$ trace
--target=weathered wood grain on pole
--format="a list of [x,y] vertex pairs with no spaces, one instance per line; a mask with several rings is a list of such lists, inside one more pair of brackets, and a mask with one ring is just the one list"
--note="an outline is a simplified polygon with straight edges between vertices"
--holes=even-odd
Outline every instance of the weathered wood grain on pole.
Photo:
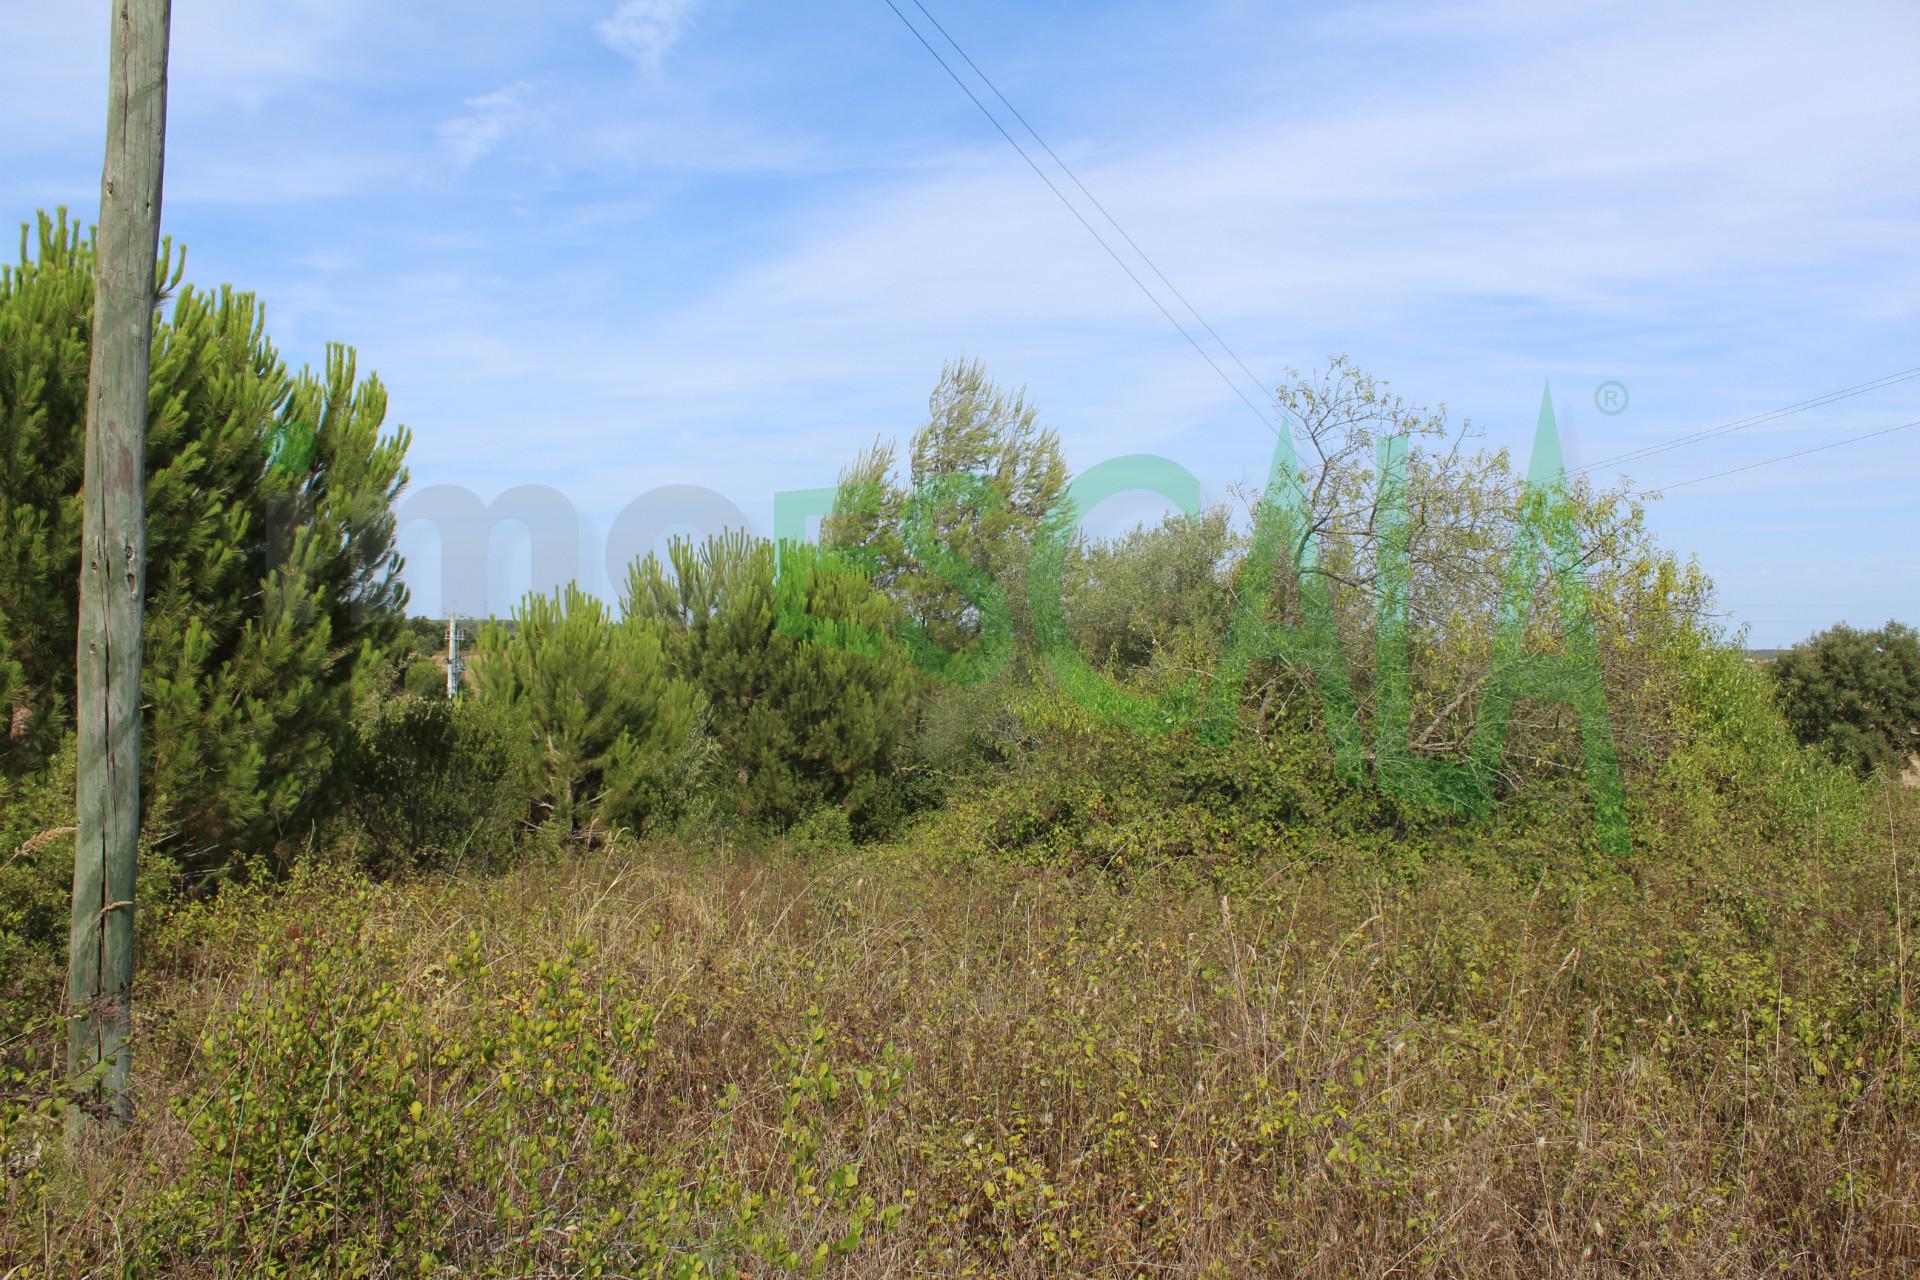
[[84,472],[82,549],[77,656],[77,825],[67,1006],[70,1074],[92,1080],[68,1130],[77,1136],[91,1116],[116,1124],[128,1119],[135,862],[139,828],[140,686],[145,559],[144,462],[164,153],[170,0],[112,0],[107,132],[98,236]]

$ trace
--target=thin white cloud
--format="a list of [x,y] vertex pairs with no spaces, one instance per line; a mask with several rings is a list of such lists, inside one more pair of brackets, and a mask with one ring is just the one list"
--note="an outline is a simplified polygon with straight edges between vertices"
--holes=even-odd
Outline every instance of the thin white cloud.
[[464,115],[442,122],[435,131],[461,169],[468,168],[491,151],[505,138],[530,128],[538,117],[531,103],[532,85],[523,81],[465,101],[467,111]]
[[607,46],[647,70],[657,70],[666,54],[683,36],[699,0],[623,0],[611,16],[596,25],[596,31]]
[[[553,483],[608,511],[659,482],[712,483],[757,517],[773,489],[821,483],[874,433],[911,430],[943,358],[978,353],[1000,377],[1028,384],[1079,466],[1128,449],[1163,450],[1216,481],[1264,473],[1262,430],[916,49],[888,27],[848,65],[918,68],[910,81],[849,79],[850,105],[905,116],[905,133],[782,109],[827,83],[789,47],[715,47],[734,80],[658,82],[719,24],[702,0],[583,0],[557,28],[492,0],[499,21],[453,59],[426,61],[468,9],[445,0],[395,8],[363,0],[207,0],[176,13],[168,217],[202,255],[198,279],[241,278],[273,301],[275,335],[294,353],[347,336],[392,386],[396,418],[415,427],[415,482]],[[1720,2],[1650,17],[1610,0],[1363,0],[1276,23],[1256,5],[1131,6],[1076,29],[1097,47],[978,49],[1017,102],[1262,377],[1345,348],[1415,399],[1450,399],[1525,447],[1541,378],[1552,376],[1572,457],[1589,461],[1885,371],[1920,313],[1920,180],[1898,121],[1920,115],[1920,85],[1908,65],[1920,28],[1913,0],[1858,0],[1839,24],[1812,10]],[[1920,451],[1918,431],[1677,490],[1659,519],[1722,576],[1740,608],[1825,597],[1835,575],[1821,560],[1897,509]],[[62,7],[0,4],[0,47],[33,50],[0,86],[14,128],[0,146],[16,205],[90,204],[96,192],[105,28]],[[1643,482],[1683,480],[1915,416],[1895,394],[1648,460]],[[443,208],[447,175],[528,147],[542,145],[512,199]],[[523,228],[552,252],[539,277],[548,307],[530,320],[521,283],[490,278],[498,236]],[[1163,98],[1144,82],[1102,111],[1152,30],[1180,26]],[[358,226],[344,202],[372,190],[413,202],[402,230]],[[1808,495],[1842,496],[1831,518],[1774,536],[1758,512],[1807,510]],[[1580,407],[1603,378],[1632,385],[1633,413],[1602,421]],[[441,78],[406,77],[407,97],[354,94],[416,60]],[[1897,599],[1918,599],[1910,565],[1875,551]],[[432,269],[396,274],[386,243],[397,235]],[[1182,59],[1209,48],[1206,84],[1181,86]],[[763,187],[701,187],[714,173],[775,177]],[[261,243],[292,249],[282,268],[247,256]]]
[[[1920,182],[1903,164],[1897,123],[1920,104],[1894,49],[1840,38],[1789,14],[1723,29],[1729,62],[1695,66],[1700,30],[1628,28],[1566,41],[1441,88],[1382,92],[1296,118],[1261,111],[1210,123],[1153,146],[1091,155],[1063,140],[1076,168],[1263,376],[1350,346],[1418,399],[1450,399],[1482,411],[1518,403],[1509,435],[1525,455],[1532,399],[1547,374],[1574,407],[1601,378],[1627,377],[1643,405],[1626,421],[1567,420],[1571,456],[1590,459],[1822,390],[1800,366],[1745,376],[1740,358],[1712,356],[1717,387],[1691,387],[1706,325],[1716,342],[1791,342],[1783,327],[1735,328],[1724,304],[1749,298],[1768,315],[1855,316],[1920,280],[1911,234]],[[410,349],[393,363],[429,380],[459,369],[471,402],[439,407],[460,450],[434,454],[436,433],[421,422],[418,476],[460,473],[472,455],[507,456],[536,429],[546,445],[537,477],[607,510],[660,482],[704,482],[744,502],[781,488],[831,482],[836,464],[876,434],[910,430],[942,358],[979,353],[1001,377],[1029,384],[1078,465],[1133,449],[1169,452],[1215,482],[1261,475],[1267,443],[1259,428],[1013,156],[988,145],[862,184],[792,220],[780,245],[735,263],[709,287],[666,308],[612,301],[595,324],[517,336],[511,353]],[[1821,490],[1869,494],[1875,468],[1848,450],[1689,489],[1666,521],[1713,562],[1741,563],[1750,553],[1683,519],[1812,476]],[[1547,353],[1489,314],[1585,315],[1611,336],[1627,318],[1663,339],[1637,346],[1631,368],[1604,350]],[[1754,432],[1727,456],[1676,457],[1641,480],[1684,479],[1796,447]],[[506,387],[536,385],[554,368],[568,369],[567,412],[514,410]],[[1772,88],[1792,66],[1823,92],[1789,101]]]
[[[1862,47],[1789,14],[1720,32],[1728,60],[1698,66],[1699,31],[1626,31],[1603,43],[1557,48],[1501,77],[1412,101],[1387,99],[1302,122],[1236,121],[1163,148],[1079,166],[1091,184],[1250,357],[1283,355],[1261,340],[1319,325],[1358,330],[1419,309],[1491,298],[1612,312],[1679,287],[1694,293],[1758,278],[1767,289],[1797,269],[1802,300],[1870,307],[1884,298],[1847,267],[1860,261],[1862,227],[1874,230],[1881,278],[1911,282],[1920,264],[1910,247],[1918,182],[1901,156],[1897,121],[1920,109],[1920,96],[1891,47]],[[875,350],[962,333],[1046,345],[1053,333],[1163,339],[1158,317],[1011,155],[992,149],[948,172],[861,191],[818,221],[815,234],[778,259],[757,264],[663,327],[660,341],[742,351],[743,377],[706,383],[741,390],[780,376],[768,352],[782,352],[801,371],[876,365]],[[1797,66],[1823,89],[1815,101],[1784,97],[1774,88]],[[1207,386],[1207,371],[1186,354],[1171,370],[1183,384]]]

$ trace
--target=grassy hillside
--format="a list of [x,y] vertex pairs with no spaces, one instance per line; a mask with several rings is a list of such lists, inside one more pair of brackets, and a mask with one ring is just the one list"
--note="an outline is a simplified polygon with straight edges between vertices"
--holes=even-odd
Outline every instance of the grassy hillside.
[[140,1124],[133,1143],[69,1167],[31,1070],[56,1052],[50,1026],[12,1044],[0,1274],[665,1276],[1893,1276],[1920,1262],[1920,1068],[1909,1045],[1910,966],[1896,848],[1911,862],[1920,817],[1908,797],[1890,800],[1883,837],[1844,849],[1823,843],[1577,880],[1433,869],[1415,879],[1269,859],[1211,878],[1174,866],[1129,878],[967,857],[969,850],[893,845],[826,857],[631,846],[490,878],[435,877],[379,885],[338,870],[304,872],[278,890],[171,908],[153,926],[140,1000]]

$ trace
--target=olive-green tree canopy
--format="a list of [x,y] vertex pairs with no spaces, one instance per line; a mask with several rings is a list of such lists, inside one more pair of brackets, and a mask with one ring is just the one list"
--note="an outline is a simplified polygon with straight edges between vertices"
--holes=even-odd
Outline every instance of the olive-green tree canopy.
[[1773,664],[1781,705],[1792,728],[1802,743],[1824,745],[1839,759],[1864,774],[1878,769],[1898,774],[1920,750],[1920,637],[1913,628],[1890,620],[1882,628],[1861,631],[1841,623],[1787,651]]

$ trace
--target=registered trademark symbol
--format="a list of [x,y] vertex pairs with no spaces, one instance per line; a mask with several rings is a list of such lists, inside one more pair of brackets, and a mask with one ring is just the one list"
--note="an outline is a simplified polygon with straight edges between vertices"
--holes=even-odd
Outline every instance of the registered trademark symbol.
[[1628,406],[1629,398],[1627,388],[1620,382],[1611,380],[1601,384],[1594,393],[1594,403],[1601,413],[1611,416],[1617,415],[1625,411]]

